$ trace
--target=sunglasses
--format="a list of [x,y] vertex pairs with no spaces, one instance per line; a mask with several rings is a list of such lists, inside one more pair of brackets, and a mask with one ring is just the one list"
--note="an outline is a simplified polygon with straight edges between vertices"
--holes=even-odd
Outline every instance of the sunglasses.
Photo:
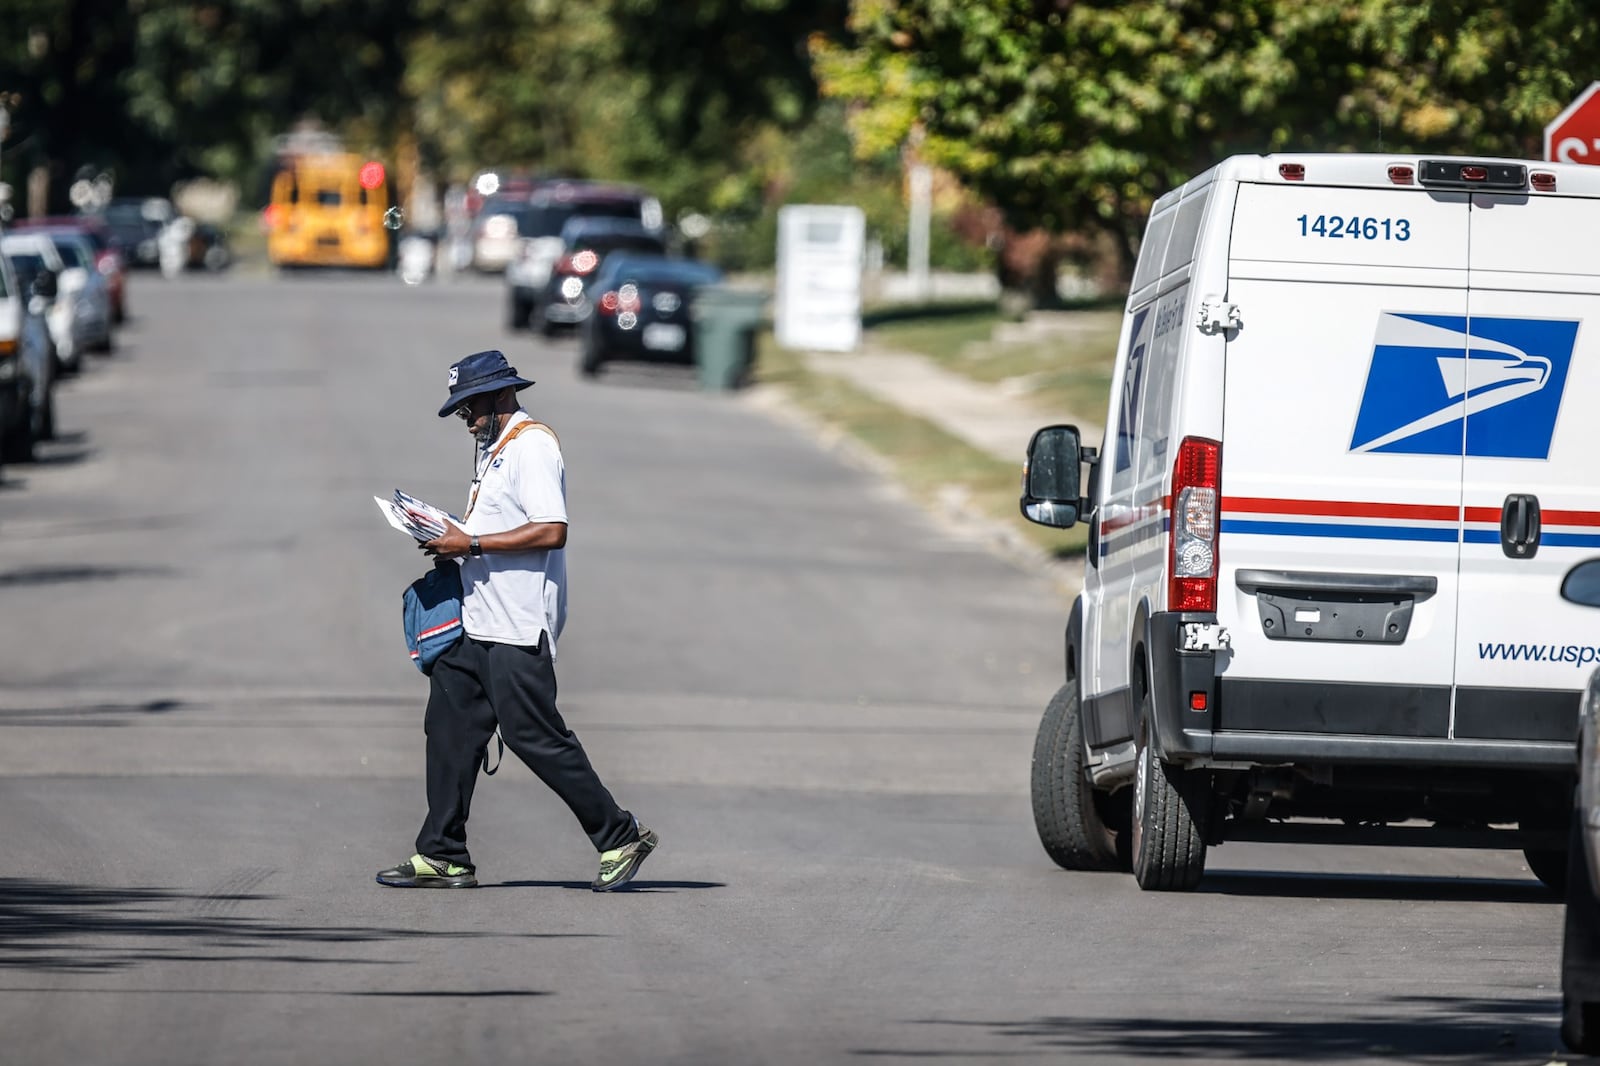
[[460,419],[465,422],[470,422],[474,416],[473,410],[478,397],[473,397],[465,401],[456,408],[453,413]]

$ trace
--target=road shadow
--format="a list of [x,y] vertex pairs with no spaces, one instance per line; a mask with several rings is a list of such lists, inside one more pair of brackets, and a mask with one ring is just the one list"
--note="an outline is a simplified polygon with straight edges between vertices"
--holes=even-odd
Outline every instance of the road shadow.
[[[648,880],[637,879],[611,892],[616,893],[644,893],[725,888],[727,884],[719,882]],[[587,881],[561,881],[519,880],[490,885],[480,884],[480,888],[557,888],[575,890],[592,891],[591,883]]]
[[0,572],[0,589],[33,587],[115,580],[132,577],[173,577],[179,572],[169,567],[76,565],[76,566],[30,567]]
[[127,725],[140,716],[165,714],[183,708],[186,704],[181,700],[157,698],[140,702],[110,702],[50,707],[21,707],[0,709],[0,728],[8,726],[56,726],[89,724],[111,726]]
[[275,900],[275,896],[245,891],[187,892],[164,888],[96,886],[33,878],[0,877],[0,972],[115,973],[153,962],[227,960],[349,965],[394,963],[354,958],[347,950],[310,955],[306,947],[321,945],[355,946],[396,942],[414,943],[420,953],[435,951],[440,942],[457,940],[598,938],[606,934],[515,932],[493,929],[450,931],[366,925],[310,925],[255,917],[235,912]]
[[1212,1060],[1267,1062],[1505,1062],[1510,1055],[1525,1061],[1542,1061],[1560,1046],[1558,1031],[1559,999],[1552,995],[1550,1001],[1458,999],[1442,996],[1402,997],[1386,1002],[1382,1009],[1354,1012],[1336,1019],[1319,1010],[1315,1019],[1119,1018],[1057,1016],[1020,1020],[914,1019],[911,1024],[940,1029],[980,1030],[993,1039],[992,1045],[974,1048],[960,1042],[931,1039],[927,1046],[855,1048],[850,1054],[859,1057],[909,1058],[964,1057],[978,1060],[1050,1051],[1072,1061],[1099,1061],[1107,1059]]
[[1559,905],[1562,897],[1534,878],[1458,878],[1428,875],[1375,875],[1334,872],[1208,871],[1195,891],[1201,894],[1283,898],[1438,902],[1484,902]]
[[631,388],[643,390],[691,392],[699,389],[697,369],[693,364],[618,361],[606,363],[598,377],[592,380],[594,384],[610,388]]

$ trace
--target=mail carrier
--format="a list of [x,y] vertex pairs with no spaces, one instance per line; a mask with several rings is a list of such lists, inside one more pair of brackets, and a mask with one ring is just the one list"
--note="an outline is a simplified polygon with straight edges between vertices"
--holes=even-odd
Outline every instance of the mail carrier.
[[1234,839],[1428,844],[1522,848],[1532,872],[1554,887],[1564,881],[1579,691],[1600,658],[1600,632],[1592,613],[1561,598],[1563,580],[1578,563],[1600,556],[1600,261],[1600,168],[1508,160],[1347,155],[1235,156],[1156,201],[1146,230],[1123,323],[1103,442],[1088,448],[1070,425],[1041,429],[1030,445],[1022,508],[1034,522],[1089,528],[1084,587],[1065,629],[1065,683],[1042,720],[1033,761],[1034,820],[1048,854],[1066,868],[1128,868],[1146,889],[1191,889],[1202,875],[1207,847]]

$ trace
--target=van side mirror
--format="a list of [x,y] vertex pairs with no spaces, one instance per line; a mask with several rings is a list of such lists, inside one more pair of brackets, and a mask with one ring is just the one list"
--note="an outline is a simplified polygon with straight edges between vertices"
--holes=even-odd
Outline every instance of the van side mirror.
[[1586,606],[1600,607],[1600,558],[1578,564],[1567,573],[1563,580],[1560,591],[1562,598],[1574,603]]
[[1021,511],[1026,518],[1038,524],[1065,529],[1075,525],[1091,506],[1081,495],[1081,463],[1096,461],[1094,449],[1082,449],[1079,430],[1075,426],[1058,425],[1044,428],[1035,433],[1029,445],[1023,480]]

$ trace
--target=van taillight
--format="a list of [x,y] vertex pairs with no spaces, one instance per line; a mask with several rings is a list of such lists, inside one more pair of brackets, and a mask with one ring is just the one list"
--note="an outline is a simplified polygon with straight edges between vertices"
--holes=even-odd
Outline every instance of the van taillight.
[[1398,164],[1387,167],[1387,173],[1390,181],[1397,185],[1412,185],[1414,180],[1414,169],[1407,165]]
[[1168,609],[1172,611],[1214,612],[1216,608],[1218,511],[1220,495],[1220,443],[1190,436],[1182,441],[1175,464],[1171,498]]
[[1532,188],[1537,191],[1552,192],[1556,190],[1557,184],[1556,174],[1547,172],[1532,172],[1529,177],[1529,181]]
[[1284,180],[1295,181],[1304,181],[1305,173],[1304,165],[1296,163],[1284,163],[1279,166],[1279,174]]

